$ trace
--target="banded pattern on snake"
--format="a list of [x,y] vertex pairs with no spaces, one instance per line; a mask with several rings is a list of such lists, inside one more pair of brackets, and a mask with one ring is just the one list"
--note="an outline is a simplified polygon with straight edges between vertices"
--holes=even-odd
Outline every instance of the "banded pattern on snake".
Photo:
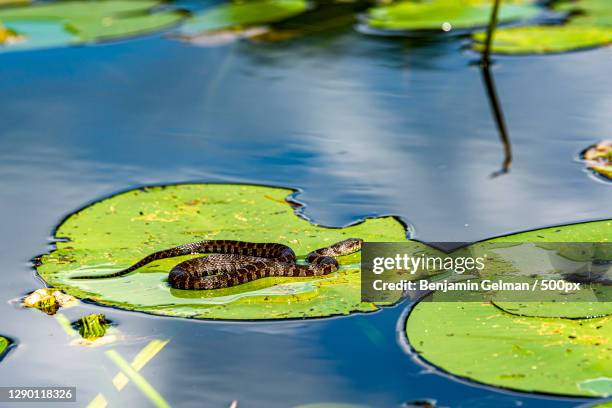
[[275,243],[257,243],[228,240],[207,240],[183,245],[151,254],[126,269],[111,274],[88,276],[76,276],[71,279],[96,279],[111,278],[123,276],[157,260],[179,256],[198,254],[214,254],[204,257],[194,258],[177,264],[169,273],[169,283],[174,288],[192,290],[207,290],[231,287],[269,276],[301,277],[325,275],[338,270],[339,266],[335,257],[356,252],[361,249],[363,239],[350,238],[329,246],[318,249],[308,254],[305,265],[297,264],[295,252],[286,245]]

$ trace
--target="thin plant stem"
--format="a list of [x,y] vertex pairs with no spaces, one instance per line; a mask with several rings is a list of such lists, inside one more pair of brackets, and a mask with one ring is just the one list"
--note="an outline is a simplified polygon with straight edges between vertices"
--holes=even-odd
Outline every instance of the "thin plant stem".
[[498,19],[498,13],[501,1],[502,0],[494,0],[493,8],[492,9],[490,19],[487,28],[484,51],[482,55],[481,64],[484,66],[490,66],[490,58],[492,39],[497,25]]

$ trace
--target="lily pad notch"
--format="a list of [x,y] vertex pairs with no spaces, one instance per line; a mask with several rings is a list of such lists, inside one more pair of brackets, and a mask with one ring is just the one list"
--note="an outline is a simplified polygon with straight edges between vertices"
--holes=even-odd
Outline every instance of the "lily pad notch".
[[154,252],[181,244],[208,239],[229,239],[253,242],[277,242],[289,245],[301,259],[310,251],[352,237],[381,242],[404,241],[409,230],[404,222],[393,216],[367,218],[343,227],[326,227],[314,224],[303,215],[304,205],[295,198],[300,190],[247,184],[196,184],[151,186],[124,191],[88,205],[66,217],[55,230],[55,250],[35,258],[35,269],[46,283],[76,297],[103,305],[160,315],[191,318],[235,320],[288,319],[332,316],[379,310],[379,305],[361,302],[360,289],[359,253],[338,257],[341,270],[328,275],[306,278],[268,277],[229,288],[199,291],[172,289],[167,283],[168,270],[187,257],[169,259],[155,262],[121,278],[81,280],[70,279],[70,276],[117,271]]

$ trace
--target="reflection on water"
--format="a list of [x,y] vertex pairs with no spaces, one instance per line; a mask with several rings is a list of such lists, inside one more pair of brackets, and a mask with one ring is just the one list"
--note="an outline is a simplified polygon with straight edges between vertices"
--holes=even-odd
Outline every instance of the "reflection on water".
[[499,134],[500,139],[502,143],[504,154],[504,158],[502,164],[501,169],[493,173],[492,178],[509,172],[512,162],[512,151],[511,144],[503,114],[502,106],[497,95],[497,93],[493,77],[491,72],[491,68],[489,64],[481,66],[481,71],[487,94],[493,115]]
[[[50,232],[63,216],[91,201],[142,184],[194,181],[255,182],[302,188],[299,199],[307,203],[306,214],[321,224],[342,225],[367,215],[395,214],[410,222],[421,240],[467,241],[545,225],[609,217],[610,188],[583,177],[580,164],[571,161],[580,148],[612,132],[608,49],[546,57],[500,58],[494,70],[515,152],[515,169],[504,177],[489,179],[490,169],[498,167],[499,147],[479,74],[457,41],[439,41],[416,47],[401,39],[369,38],[345,28],[316,34],[282,43],[235,43],[228,46],[204,49],[157,37],[113,44],[1,55],[1,78],[0,199],[3,240],[0,250],[3,277],[0,332],[18,340],[18,347],[1,363],[0,372],[13,385],[77,385],[79,403],[85,404],[101,392],[112,406],[149,406],[138,389],[130,384],[118,394],[111,381],[118,370],[101,349],[75,348],[54,320],[34,310],[24,310],[6,302],[40,286],[28,262],[32,256],[46,251]],[[175,407],[227,406],[236,398],[245,407],[284,407],[318,401],[361,402],[378,407],[395,406],[406,400],[433,398],[448,406],[574,406],[577,401],[542,399],[473,387],[427,371],[409,358],[397,343],[394,331],[404,305],[374,314],[308,322],[249,323],[233,324],[162,318],[86,305],[66,311],[72,321],[86,313],[106,313],[130,340],[113,347],[128,360],[154,338],[171,341],[140,373]]]

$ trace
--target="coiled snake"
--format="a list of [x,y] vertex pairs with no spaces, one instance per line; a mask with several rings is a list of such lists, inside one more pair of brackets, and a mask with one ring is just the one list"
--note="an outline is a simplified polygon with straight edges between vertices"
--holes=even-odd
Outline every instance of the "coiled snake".
[[208,240],[191,243],[160,251],[147,256],[128,268],[114,273],[94,276],[76,276],[71,279],[98,279],[120,277],[138,269],[143,266],[157,260],[179,256],[197,254],[215,254],[204,257],[195,258],[179,263],[169,272],[169,282],[172,288],[194,290],[209,290],[230,287],[266,277],[273,276],[296,277],[318,276],[328,274],[338,270],[339,266],[335,257],[359,251],[364,241],[353,237],[345,240],[309,253],[306,258],[307,264],[303,265],[297,264],[295,252],[286,245],[275,243],[256,243],[228,240]]

